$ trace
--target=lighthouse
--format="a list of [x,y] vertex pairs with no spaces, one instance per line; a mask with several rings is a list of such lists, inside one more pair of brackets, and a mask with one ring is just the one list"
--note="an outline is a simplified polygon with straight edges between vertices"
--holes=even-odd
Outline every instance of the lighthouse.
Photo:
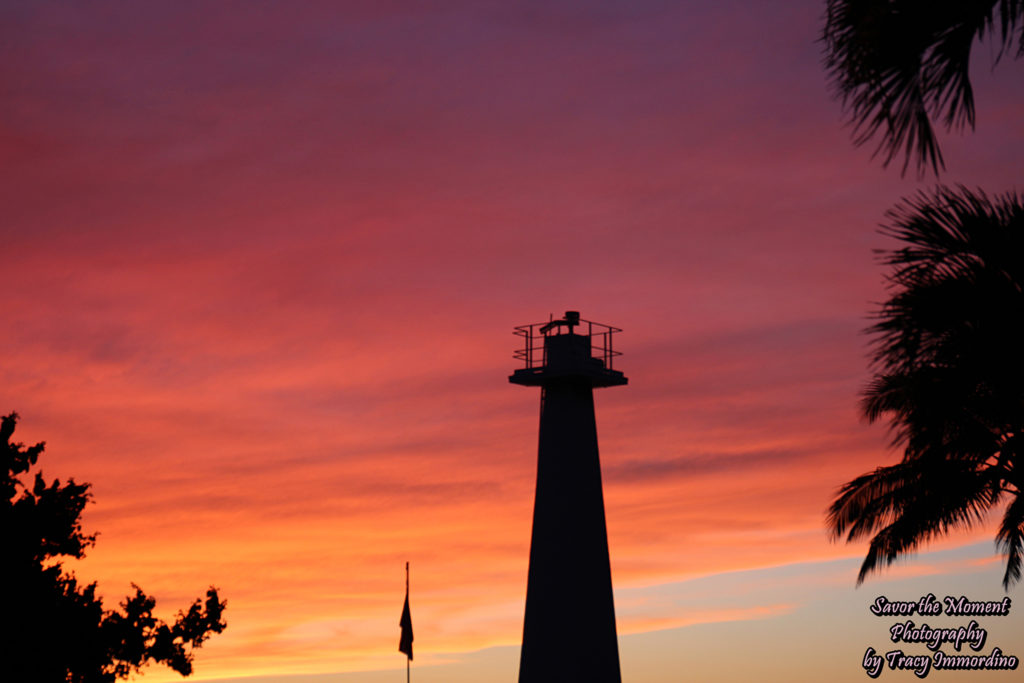
[[593,397],[593,388],[627,385],[627,378],[613,367],[613,359],[620,354],[613,349],[613,335],[621,329],[581,319],[578,312],[568,311],[562,319],[516,327],[515,334],[523,338],[526,345],[514,355],[525,364],[508,378],[511,383],[541,388],[537,476],[519,679],[519,683],[562,682],[621,683],[621,679]]

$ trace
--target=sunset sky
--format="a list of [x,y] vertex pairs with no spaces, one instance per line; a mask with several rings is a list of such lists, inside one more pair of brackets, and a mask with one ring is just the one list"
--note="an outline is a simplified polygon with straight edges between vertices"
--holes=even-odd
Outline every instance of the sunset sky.
[[[936,181],[902,176],[853,144],[820,62],[823,1],[439,2],[64,2],[0,0],[0,129],[4,331],[0,338],[0,413],[20,412],[17,441],[46,441],[44,475],[91,482],[95,500],[83,518],[99,542],[73,569],[114,605],[138,583],[168,619],[213,583],[228,601],[228,629],[197,652],[194,680],[243,679],[248,683],[381,683],[404,680],[405,658],[397,650],[406,560],[411,561],[415,681],[513,681],[518,671],[535,475],[539,390],[509,384],[517,326],[571,310],[624,330],[616,341],[629,385],[595,394],[624,682],[864,681],[864,649],[890,650],[889,621],[867,611],[877,594],[910,601],[929,593],[1001,600],[1002,565],[990,527],[954,536],[854,588],[865,546],[830,543],[823,514],[839,484],[896,458],[885,427],[861,422],[856,401],[868,376],[867,316],[886,291],[874,250],[893,245],[875,231],[889,206]],[[981,44],[973,64],[978,131],[942,137],[946,181],[999,193],[1024,187],[1024,59],[991,66],[992,45]],[[991,645],[1024,658],[1023,599],[1009,617],[985,619]],[[144,682],[182,680],[168,669],[152,667]],[[909,671],[885,671],[880,680],[919,680]],[[978,674],[935,674],[937,681],[977,680]],[[985,681],[1016,680],[1018,672],[982,674]]]

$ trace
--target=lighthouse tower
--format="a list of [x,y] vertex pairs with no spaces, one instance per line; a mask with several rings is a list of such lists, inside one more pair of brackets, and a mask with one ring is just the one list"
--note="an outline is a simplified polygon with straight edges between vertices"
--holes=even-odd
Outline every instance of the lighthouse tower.
[[525,339],[526,346],[514,355],[526,365],[508,377],[513,384],[541,387],[541,401],[537,477],[519,683],[560,682],[621,683],[613,598],[593,398],[593,388],[626,385],[627,377],[613,369],[613,334],[620,329],[580,319],[579,312],[568,311],[563,319],[517,327],[514,332]]

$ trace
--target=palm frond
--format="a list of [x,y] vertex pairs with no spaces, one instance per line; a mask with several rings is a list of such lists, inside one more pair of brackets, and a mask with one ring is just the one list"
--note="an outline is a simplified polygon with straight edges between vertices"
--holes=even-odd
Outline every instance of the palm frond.
[[1019,328],[1024,316],[1024,202],[1014,192],[994,197],[959,186],[916,195],[893,208],[883,233],[900,241],[900,247],[881,253],[881,262],[890,267],[889,298],[876,311],[867,333],[872,336],[872,378],[862,393],[861,411],[869,423],[885,419],[902,454],[901,462],[861,475],[841,487],[828,511],[826,523],[832,537],[850,542],[871,538],[858,581],[937,536],[974,526],[1007,494],[1013,500],[997,541],[1007,550],[1007,585],[1020,579],[1024,549],[1020,521],[1022,479],[1016,467],[1024,432],[1024,355],[1020,351]]
[[835,95],[849,111],[855,145],[862,145],[879,135],[880,139],[874,154],[885,154],[884,166],[904,152],[903,174],[914,159],[921,175],[929,166],[936,175],[945,166],[931,119],[939,120],[947,130],[973,129],[975,121],[974,97],[969,77],[970,52],[974,41],[991,34],[1000,42],[997,63],[1019,33],[1020,46],[1016,56],[1024,55],[1024,0],[976,0],[972,3],[953,0],[829,0],[821,39],[825,46],[825,61]]
[[902,463],[903,471],[897,486],[873,501],[868,501],[863,510],[869,515],[875,511],[886,510],[889,514],[874,519],[872,524],[860,518],[851,527],[849,540],[878,529],[870,541],[868,551],[857,578],[858,585],[872,572],[915,550],[922,544],[954,530],[971,528],[982,521],[1001,496],[1000,475],[988,467],[974,468],[958,461],[946,460],[940,464]]
[[997,546],[1006,556],[1006,568],[1003,580],[1003,586],[1007,589],[1021,578],[1022,568],[1022,560],[1024,560],[1024,497],[1017,495],[1007,508],[1005,512],[996,538]]

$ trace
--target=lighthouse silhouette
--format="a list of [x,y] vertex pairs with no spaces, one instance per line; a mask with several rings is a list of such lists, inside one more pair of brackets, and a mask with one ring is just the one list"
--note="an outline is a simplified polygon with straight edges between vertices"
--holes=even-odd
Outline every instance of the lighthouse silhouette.
[[524,338],[526,346],[514,355],[525,364],[508,378],[514,384],[541,387],[537,477],[519,679],[519,683],[566,682],[621,683],[617,639],[593,397],[593,388],[625,385],[628,381],[622,372],[613,369],[613,359],[620,354],[613,350],[612,336],[621,329],[580,319],[580,313],[568,310],[563,319],[515,327],[515,334]]

